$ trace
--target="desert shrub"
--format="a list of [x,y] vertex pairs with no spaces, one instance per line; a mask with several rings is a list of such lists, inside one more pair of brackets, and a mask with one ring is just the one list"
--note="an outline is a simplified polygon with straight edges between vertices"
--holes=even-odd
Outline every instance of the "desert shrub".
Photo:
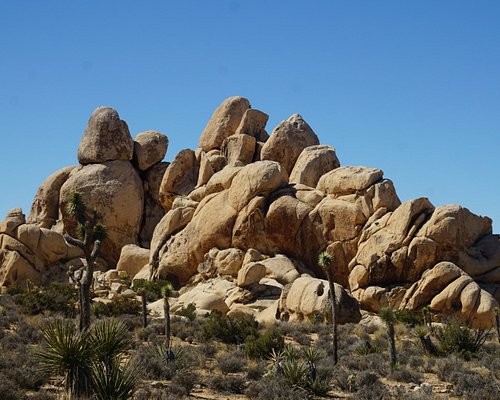
[[159,336],[164,335],[164,324],[162,323],[156,322],[152,322],[145,328],[141,330],[137,333],[137,337],[141,340],[144,341],[151,341],[155,339]]
[[272,327],[265,330],[261,335],[257,337],[253,336],[248,337],[244,348],[245,354],[249,357],[255,359],[264,359],[269,357],[273,351],[280,352],[284,347],[284,339],[282,334],[280,330],[275,327]]
[[247,369],[247,379],[252,380],[257,380],[261,379],[264,374],[266,370],[266,364],[264,361],[260,361],[256,363],[252,363]]
[[247,337],[257,335],[258,324],[253,315],[248,315],[236,316],[230,319],[228,316],[217,311],[212,311],[209,315],[203,327],[203,334],[206,340],[214,338],[220,340],[225,343],[232,344],[240,344],[244,342]]
[[193,303],[191,303],[184,307],[183,307],[174,314],[178,315],[183,316],[187,318],[191,321],[195,320],[197,316],[196,311],[196,305]]
[[191,391],[198,380],[198,377],[194,374],[190,372],[183,371],[183,373],[176,374],[172,379],[170,387],[170,391],[175,394],[180,395],[187,396]]
[[239,394],[243,393],[245,386],[245,381],[244,377],[237,375],[212,375],[207,378],[207,386],[213,390],[220,392]]
[[407,309],[403,309],[401,310],[395,310],[394,313],[397,320],[402,323],[408,326],[414,327],[414,326],[422,324],[422,317],[420,312],[415,311]]
[[405,366],[400,366],[392,370],[390,376],[394,380],[400,382],[412,383],[416,383],[420,384],[423,380],[423,375],[415,370],[409,368]]
[[164,399],[173,400],[181,400],[186,399],[185,395],[174,392],[181,389],[175,388],[173,392],[171,386],[172,385],[163,387],[152,387],[148,384],[146,384],[136,390],[132,398],[134,400],[166,400]]
[[196,319],[192,321],[186,321],[183,319],[177,317],[175,314],[172,318],[172,334],[182,340],[192,343],[193,341],[204,342],[203,324],[206,322],[202,319]]
[[108,303],[97,302],[92,305],[92,310],[95,316],[99,318],[103,316],[110,317],[119,317],[123,315],[138,315],[141,311],[141,304],[134,299],[121,297],[116,300],[112,301]]
[[14,296],[14,300],[20,307],[22,313],[29,315],[35,315],[43,313],[47,311],[60,313],[69,318],[76,316],[76,304],[78,300],[78,294],[76,289],[64,284],[54,282],[45,287],[39,288],[35,288],[28,290],[22,290]]
[[303,390],[298,389],[289,384],[287,380],[282,377],[268,376],[259,381],[252,382],[247,389],[245,393],[250,400],[302,400],[305,398]]
[[489,331],[478,329],[471,329],[459,320],[453,319],[446,322],[443,327],[437,327],[435,334],[438,341],[438,351],[443,355],[454,354],[458,355],[466,360],[470,360],[482,347],[490,335]]
[[208,342],[204,342],[199,346],[200,350],[204,356],[210,358],[214,357],[217,352],[217,347],[212,343]]
[[131,361],[135,365],[137,365],[139,370],[144,378],[149,379],[172,379],[180,370],[184,371],[187,366],[187,360],[183,348],[179,346],[175,346],[171,348],[174,354],[171,361],[167,360],[166,353],[168,349],[165,343],[162,342],[158,343],[148,344],[137,349]]
[[336,387],[343,391],[352,392],[356,390],[356,372],[351,370],[344,367],[335,369],[333,376],[333,382]]
[[219,369],[224,373],[232,373],[241,372],[245,369],[246,361],[244,355],[240,352],[229,352],[221,355],[217,357],[217,361]]
[[378,380],[370,384],[361,386],[355,394],[355,398],[361,400],[385,400],[390,398],[390,394],[386,386]]

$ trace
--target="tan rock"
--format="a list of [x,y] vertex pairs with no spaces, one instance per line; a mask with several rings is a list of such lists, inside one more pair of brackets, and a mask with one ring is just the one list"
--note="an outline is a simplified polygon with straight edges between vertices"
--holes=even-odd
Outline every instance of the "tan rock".
[[233,228],[232,237],[232,246],[238,247],[244,249],[253,248],[262,252],[267,253],[269,249],[269,244],[266,237],[265,226],[265,218],[264,211],[266,204],[266,199],[262,196],[256,196],[239,212]]
[[279,163],[271,161],[259,161],[243,167],[239,173],[234,178],[228,192],[228,200],[230,204],[235,210],[240,211],[253,198],[260,195],[265,195],[270,193],[286,183],[287,179],[286,174]]
[[121,249],[125,244],[137,243],[142,220],[144,196],[142,183],[136,171],[128,161],[112,161],[101,164],[93,164],[75,168],[61,188],[60,201],[60,211],[62,218],[58,223],[57,232],[68,232],[74,236],[76,225],[75,220],[67,213],[67,203],[72,192],[77,192],[81,193],[87,207],[97,209],[102,218],[102,222],[107,228],[107,236],[102,245],[101,254],[112,267],[117,264]]
[[323,175],[319,180],[317,185],[317,189],[327,194],[337,194],[335,195],[354,193],[354,192],[364,190],[375,183],[382,178],[383,172],[379,169],[365,167],[343,166],[330,171]]
[[287,257],[279,254],[274,257],[258,262],[265,266],[268,276],[275,279],[282,284],[286,284],[291,283],[297,279],[300,275],[297,269],[292,260]]
[[50,175],[39,188],[35,195],[27,222],[30,224],[35,224],[45,228],[50,228],[55,224],[58,218],[59,206],[59,197],[61,187],[68,177],[71,172],[75,167],[72,166],[66,167]]
[[252,162],[255,150],[256,141],[255,137],[249,135],[243,134],[236,134],[228,137],[224,140],[222,147],[222,151],[224,155],[227,160],[228,165],[234,165],[239,162],[244,164],[248,164]]
[[168,146],[168,137],[159,132],[150,130],[150,131],[141,132],[136,137],[134,141],[134,163],[140,171],[145,171],[157,163],[161,162],[165,156]]
[[[300,277],[293,282],[288,290],[284,291],[280,300],[280,305],[279,310],[282,316],[289,315],[291,320],[314,319],[317,315],[322,316],[326,315],[331,307],[329,299],[329,295],[328,282],[323,280],[309,277]],[[339,284],[334,284],[337,303],[338,313],[337,317],[340,324],[352,322],[356,323],[360,321],[361,317],[359,306],[356,300],[350,295]]]
[[196,185],[197,187],[205,185],[209,180],[211,177],[215,172],[215,171],[208,157],[205,152],[201,152],[200,165],[197,183]]
[[120,258],[117,264],[116,270],[120,272],[121,271],[125,271],[128,276],[132,277],[136,275],[145,265],[149,263],[149,257],[150,253],[149,249],[145,249],[138,246],[134,244],[130,244],[124,246],[121,250]]
[[128,161],[132,160],[134,146],[126,123],[120,119],[119,115],[113,108],[107,107],[98,107],[93,113],[90,118],[78,148],[78,161],[83,165],[95,163],[102,163],[107,161],[124,160]]
[[283,252],[289,254],[296,254],[298,247],[295,238],[304,218],[312,211],[312,207],[302,202],[291,196],[286,195],[280,197],[271,204],[267,213],[265,221],[266,231],[266,238],[272,253]]
[[16,251],[12,251],[0,249],[0,265],[2,266],[0,269],[0,286],[13,287],[22,287],[28,280],[35,284],[40,283],[41,277],[40,273],[33,268],[33,266]]
[[237,282],[238,287],[245,287],[258,282],[265,276],[267,271],[265,266],[258,262],[246,264],[242,266],[238,273]]
[[490,218],[478,216],[472,213],[468,209],[455,205],[437,207],[431,217],[419,233],[419,236],[425,236],[445,246],[462,247],[470,247],[481,238],[492,233],[492,222]]
[[234,178],[240,171],[243,167],[226,166],[220,171],[214,174],[207,183],[207,187],[205,191],[204,196],[214,193],[216,193],[229,188],[231,185]]
[[247,109],[245,112],[239,125],[234,134],[243,134],[252,136],[258,139],[262,138],[262,132],[266,133],[265,132],[265,127],[268,120],[269,116],[263,112],[255,109]]
[[204,255],[213,247],[222,248],[227,248],[231,247],[231,236],[234,223],[236,219],[237,213],[230,204],[228,197],[228,191],[224,191],[215,195],[204,204],[200,203],[196,214],[183,230],[176,235],[169,244],[168,248],[161,258],[159,270],[161,276],[174,276],[182,283],[186,282],[190,277],[196,273],[198,264],[202,263]]
[[205,151],[209,151],[213,149],[220,148],[225,138],[234,134],[240,123],[246,110],[250,109],[250,104],[248,100],[242,97],[238,97],[234,96],[227,99],[216,109],[201,135],[198,145],[201,148]]
[[295,114],[286,120],[281,122],[273,131],[272,135],[262,148],[260,156],[260,160],[270,160],[279,162],[283,167],[287,174],[290,174],[302,150],[307,147],[320,144],[316,135],[307,123],[306,123],[299,114]]
[[315,188],[321,176],[334,169],[339,167],[340,163],[333,147],[325,145],[317,145],[313,146],[310,146],[303,149],[292,170],[289,181],[291,183],[300,183]]
[[303,203],[307,204],[313,208],[317,206],[325,196],[324,193],[318,190],[298,190],[296,193],[296,198],[302,202]]
[[63,237],[60,233],[44,228],[40,228],[40,235],[36,252],[47,264],[52,264],[58,261],[67,257],[68,253],[68,246],[65,241]]
[[265,257],[258,251],[252,248],[249,248],[244,255],[243,264],[251,263],[252,262],[261,261],[265,259]]
[[9,211],[6,217],[0,224],[0,234],[4,233],[10,236],[15,237],[17,232],[17,228],[22,224],[26,223],[25,216],[20,208],[14,208]]
[[242,250],[235,248],[231,248],[219,251],[216,256],[214,261],[215,267],[217,271],[220,275],[229,275],[237,277],[239,271],[241,267],[243,262],[243,258],[245,254]]
[[165,210],[169,212],[174,199],[179,195],[188,195],[196,186],[198,178],[199,166],[194,150],[186,149],[179,152],[175,157],[174,161],[167,168],[163,177],[160,188],[160,199]]

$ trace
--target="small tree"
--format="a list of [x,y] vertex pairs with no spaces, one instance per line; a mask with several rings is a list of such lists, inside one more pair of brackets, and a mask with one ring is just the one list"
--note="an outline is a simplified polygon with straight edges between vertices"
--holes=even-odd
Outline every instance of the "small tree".
[[332,272],[333,263],[334,261],[332,256],[328,252],[324,251],[319,254],[318,264],[326,274],[328,280],[329,286],[329,292],[331,304],[332,313],[333,345],[333,360],[334,366],[338,361],[338,344],[337,323],[336,302],[336,298],[333,279]]
[[389,307],[382,307],[379,311],[379,316],[383,319],[386,324],[388,336],[391,362],[391,367],[394,368],[397,362],[395,342],[395,331],[394,326],[396,322],[396,317],[394,311]]
[[98,212],[94,209],[90,210],[86,206],[81,194],[77,192],[72,192],[67,205],[67,211],[78,222],[77,231],[77,239],[65,233],[64,238],[68,244],[78,247],[83,251],[86,263],[81,269],[77,270],[71,268],[69,272],[71,277],[76,284],[79,290],[80,318],[79,325],[80,331],[86,330],[90,325],[91,314],[90,307],[90,290],[92,286],[95,261],[99,253],[102,241],[106,235],[106,230],[105,226],[98,222],[99,216]]

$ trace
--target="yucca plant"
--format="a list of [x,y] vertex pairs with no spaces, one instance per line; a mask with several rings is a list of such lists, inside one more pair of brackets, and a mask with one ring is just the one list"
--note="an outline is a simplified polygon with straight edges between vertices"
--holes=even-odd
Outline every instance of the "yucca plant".
[[160,342],[153,344],[149,344],[145,346],[145,352],[149,357],[158,359],[167,362],[165,363],[175,362],[181,367],[185,364],[186,360],[186,354],[184,348],[180,346],[170,346],[165,342]]
[[285,377],[292,385],[299,386],[303,386],[306,380],[307,376],[307,367],[305,363],[301,361],[296,360],[292,361],[283,361],[283,373]]
[[91,302],[90,295],[93,279],[94,265],[101,247],[101,242],[106,238],[106,227],[98,222],[99,215],[96,209],[89,210],[86,205],[81,194],[77,192],[72,192],[66,207],[68,212],[77,222],[77,239],[65,233],[64,238],[68,244],[78,247],[83,251],[86,262],[85,266],[81,269],[77,271],[71,268],[69,273],[73,281],[77,284],[79,291],[80,315],[80,332],[86,329],[90,326],[91,318],[91,313],[90,306]]
[[301,357],[301,351],[297,348],[291,345],[285,345],[285,346],[281,352],[281,355],[284,360],[289,361],[296,361],[300,359]]
[[309,382],[310,384],[315,381],[316,381],[317,377],[317,373],[316,366],[317,362],[321,360],[323,356],[322,352],[318,349],[314,347],[307,347],[302,351],[302,355],[306,361],[307,369],[308,367]]
[[72,323],[64,320],[53,320],[41,328],[42,336],[46,343],[44,348],[36,352],[36,356],[41,364],[41,367],[51,373],[64,375],[65,388],[71,400],[72,399],[77,399],[80,394],[89,393],[91,382],[91,366],[94,355],[94,349],[89,339],[90,335],[89,331],[78,332]]
[[125,324],[121,321],[116,319],[104,319],[92,326],[91,333],[89,339],[94,350],[96,360],[104,364],[108,370],[111,370],[115,359],[126,351],[132,344],[132,339]]
[[394,311],[390,307],[384,306],[379,311],[379,315],[385,323],[387,328],[387,332],[389,341],[389,346],[391,362],[391,367],[396,368],[397,360],[395,342],[395,333],[394,326],[397,321]]
[[98,400],[125,400],[129,399],[139,379],[138,368],[128,364],[121,364],[119,358],[114,357],[111,364],[104,362],[95,362],[92,366],[92,380],[94,396]]
[[332,319],[333,341],[333,364],[336,365],[338,361],[338,344],[337,323],[336,300],[332,271],[334,259],[327,251],[324,251],[319,254],[318,260],[318,264],[325,273],[327,277],[329,285],[329,292],[331,304]]

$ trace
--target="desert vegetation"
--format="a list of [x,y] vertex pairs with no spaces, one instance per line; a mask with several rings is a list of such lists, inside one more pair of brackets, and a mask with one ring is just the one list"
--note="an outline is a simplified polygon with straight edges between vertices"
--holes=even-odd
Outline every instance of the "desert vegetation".
[[[453,398],[476,399],[496,399],[500,388],[500,348],[494,331],[474,330],[454,318],[442,324],[433,324],[432,332],[421,314],[401,311],[383,310],[382,317],[366,314],[360,324],[338,325],[338,364],[333,364],[332,330],[331,323],[324,321],[296,323],[280,322],[273,325],[260,325],[250,314],[231,317],[216,311],[198,316],[192,304],[170,317],[170,327],[165,337],[166,325],[163,317],[150,316],[147,327],[142,326],[141,297],[109,303],[107,308],[92,306],[92,324],[80,333],[78,319],[78,292],[60,283],[41,288],[32,285],[24,289],[12,289],[0,296],[0,346],[2,353],[0,364],[0,390],[3,399],[146,399],[230,398],[239,399],[314,399],[335,397],[358,399],[396,399],[404,396],[409,399]],[[162,299],[161,289],[153,298]]]

